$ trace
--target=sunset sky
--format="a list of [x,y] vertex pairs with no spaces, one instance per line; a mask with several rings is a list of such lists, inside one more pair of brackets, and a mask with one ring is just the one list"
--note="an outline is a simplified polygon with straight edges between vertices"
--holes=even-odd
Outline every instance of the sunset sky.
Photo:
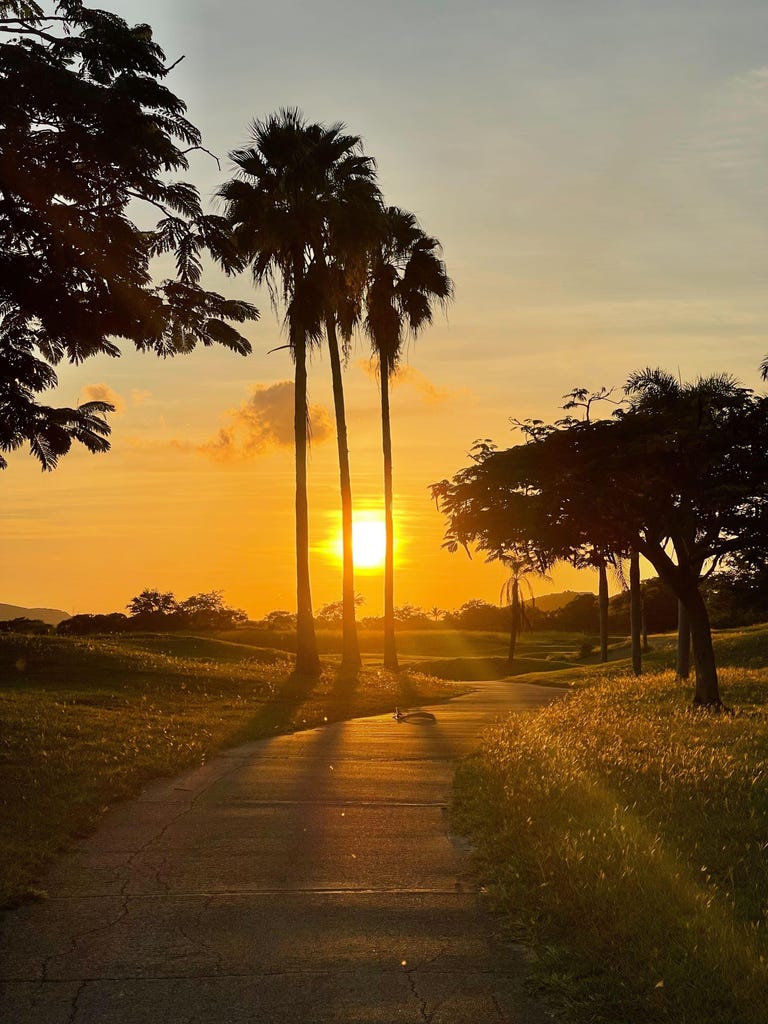
[[[196,153],[188,177],[208,199],[232,171],[225,154],[246,141],[249,120],[295,104],[312,120],[345,122],[377,160],[385,199],[415,212],[429,232],[440,238],[456,291],[456,303],[409,348],[407,367],[393,393],[398,566],[395,602],[452,608],[475,596],[496,602],[504,575],[500,568],[441,551],[442,520],[430,502],[427,485],[462,468],[477,437],[515,444],[508,417],[556,417],[562,396],[575,386],[620,385],[633,368],[660,365],[686,378],[726,369],[757,390],[759,361],[768,351],[768,6],[761,0],[475,0],[290,0],[268,5],[245,0],[102,0],[130,22],[148,21],[170,61],[186,56],[168,80],[222,164]],[[0,601],[84,612],[118,611],[145,586],[174,591],[178,597],[213,588],[254,616],[295,605],[293,534],[292,366],[281,328],[265,294],[254,294],[248,276],[228,281],[211,269],[206,284],[258,303],[262,319],[247,330],[255,351],[249,358],[207,349],[172,361],[126,351],[120,360],[100,358],[60,370],[60,403],[114,396],[112,451],[104,456],[74,450],[53,474],[43,474],[25,450],[12,455],[3,477]],[[338,483],[328,360],[319,351],[309,368],[314,437],[309,468],[314,606],[340,598]],[[369,514],[382,505],[378,392],[364,339],[359,339],[345,377],[355,506]],[[596,578],[564,569],[535,590],[596,589]],[[366,615],[381,612],[379,570],[357,574]]]

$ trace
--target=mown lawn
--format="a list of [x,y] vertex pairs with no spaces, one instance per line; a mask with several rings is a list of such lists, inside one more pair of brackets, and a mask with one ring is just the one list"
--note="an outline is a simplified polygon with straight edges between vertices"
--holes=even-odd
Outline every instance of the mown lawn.
[[458,690],[437,680],[415,674],[392,675],[381,670],[365,669],[355,685],[340,680],[333,669],[326,669],[317,685],[292,676],[292,666],[282,653],[202,638],[170,636],[100,638],[29,637],[0,635],[0,810],[3,826],[0,836],[0,905],[28,894],[45,865],[68,840],[91,829],[108,806],[137,792],[146,780],[200,763],[225,746],[340,719],[443,699]]
[[692,710],[690,692],[669,671],[601,679],[540,712],[512,717],[487,735],[480,754],[463,765],[457,776],[455,813],[458,826],[474,839],[481,878],[507,932],[531,944],[536,954],[533,978],[568,1022],[583,1024],[650,1024],[766,1024],[768,1013],[768,668],[749,667],[768,658],[768,628],[728,632],[717,639],[721,660],[733,663],[721,672],[722,696],[736,711],[732,716]]

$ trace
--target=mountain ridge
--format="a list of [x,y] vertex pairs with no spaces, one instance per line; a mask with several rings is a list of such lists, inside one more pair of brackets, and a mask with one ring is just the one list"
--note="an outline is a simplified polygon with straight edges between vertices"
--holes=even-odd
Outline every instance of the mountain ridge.
[[8,621],[17,618],[39,619],[46,623],[54,626],[66,619],[70,618],[69,613],[60,609],[48,608],[28,608],[10,604],[0,603],[0,621]]

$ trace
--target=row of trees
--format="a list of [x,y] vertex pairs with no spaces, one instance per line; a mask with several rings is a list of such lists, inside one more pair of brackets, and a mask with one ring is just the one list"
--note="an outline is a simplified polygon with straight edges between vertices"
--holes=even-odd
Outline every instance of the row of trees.
[[[283,311],[295,371],[297,618],[297,670],[308,674],[319,671],[310,588],[307,495],[307,354],[325,338],[330,357],[337,431],[343,528],[343,669],[355,672],[361,662],[356,638],[351,489],[342,372],[355,329],[367,331],[379,369],[387,540],[385,568],[385,665],[396,669],[392,466],[389,385],[403,355],[403,341],[431,322],[434,304],[448,302],[453,291],[435,239],[425,233],[412,213],[384,204],[373,161],[344,126],[308,123],[297,110],[285,110],[252,124],[250,144],[230,154],[238,173],[220,188],[224,216],[205,214],[194,186],[167,178],[188,168],[188,153],[202,148],[199,132],[185,117],[185,104],[162,84],[171,70],[148,25],[128,26],[122,19],[74,0],[60,0],[51,13],[33,0],[0,0],[0,31],[10,37],[0,47],[0,451],[12,451],[27,442],[44,470],[53,469],[75,439],[95,453],[109,449],[108,403],[91,401],[73,409],[44,406],[37,397],[57,383],[54,366],[65,358],[75,363],[96,354],[119,355],[116,338],[166,357],[188,352],[198,344],[222,344],[245,356],[251,344],[233,325],[258,318],[254,305],[227,299],[201,287],[202,256],[207,253],[230,275],[248,270]],[[166,252],[175,255],[177,278],[153,283],[150,260]],[[128,205],[139,202],[161,214],[153,230],[141,229],[128,217]]]
[[[544,572],[561,559],[576,565],[603,565],[629,558],[631,591],[639,592],[639,555],[644,556],[678,600],[685,648],[689,628],[696,674],[695,703],[710,706],[721,705],[708,611],[701,591],[702,579],[723,562],[737,557],[746,566],[765,567],[768,550],[768,398],[757,396],[726,374],[684,383],[662,370],[645,369],[631,375],[624,389],[625,399],[609,419],[592,420],[588,400],[583,421],[568,416],[552,424],[529,420],[521,425],[527,442],[500,452],[490,441],[475,445],[472,465],[431,487],[447,521],[445,545],[451,550],[474,544],[491,559],[519,558]],[[638,602],[633,608],[633,634],[640,638]]]
[[342,375],[342,366],[356,328],[363,328],[370,339],[380,381],[386,538],[384,664],[391,669],[398,668],[395,638],[392,450],[388,386],[401,361],[406,334],[415,335],[432,320],[434,303],[444,303],[452,296],[452,285],[439,254],[439,242],[424,232],[412,214],[384,203],[377,181],[374,161],[365,154],[358,136],[346,134],[342,125],[309,124],[296,110],[285,110],[252,125],[250,146],[229,154],[240,172],[220,190],[237,249],[246,259],[256,283],[264,283],[283,304],[295,374],[296,537],[297,569],[297,671],[312,674],[319,670],[310,585],[306,456],[307,448],[307,351],[325,339],[330,358],[338,447],[342,517],[342,671],[355,672],[361,664],[356,628],[352,526],[352,496]]
[[84,635],[136,631],[166,631],[183,630],[204,631],[230,629],[248,622],[247,614],[242,610],[228,606],[224,603],[221,591],[201,592],[179,602],[173,593],[147,589],[132,599],[127,606],[130,615],[117,612],[108,614],[78,614],[62,621],[57,628],[58,632],[70,635]]

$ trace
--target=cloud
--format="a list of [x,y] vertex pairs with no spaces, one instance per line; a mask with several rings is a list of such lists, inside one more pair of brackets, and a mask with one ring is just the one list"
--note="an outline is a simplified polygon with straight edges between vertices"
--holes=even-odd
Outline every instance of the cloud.
[[725,81],[711,97],[698,126],[694,130],[690,143],[696,158],[706,163],[714,170],[737,181],[742,185],[750,183],[765,191],[765,161],[768,151],[765,128],[768,115],[768,67],[759,67]]
[[151,396],[152,392],[145,389],[132,388],[130,392],[130,401],[132,406],[137,407],[144,405]]
[[[431,382],[424,374],[409,365],[402,365],[398,370],[392,381],[393,386],[409,385],[430,405],[437,405],[456,397],[465,396],[470,392],[465,388],[452,389],[438,386]],[[367,375],[374,379],[378,379],[378,369],[374,361],[368,360],[359,360],[358,364]]]
[[113,405],[117,414],[124,412],[126,405],[125,399],[108,385],[102,382],[84,386],[81,392],[79,401],[82,403],[93,401],[99,401],[106,402]]
[[[294,446],[294,387],[292,381],[286,380],[270,385],[255,385],[249,398],[238,407],[227,412],[228,423],[221,427],[216,436],[209,441],[197,445],[174,440],[171,445],[178,450],[196,452],[219,462],[245,461],[279,448]],[[312,443],[319,444],[333,436],[333,421],[327,410],[321,405],[309,405],[310,436]]]

